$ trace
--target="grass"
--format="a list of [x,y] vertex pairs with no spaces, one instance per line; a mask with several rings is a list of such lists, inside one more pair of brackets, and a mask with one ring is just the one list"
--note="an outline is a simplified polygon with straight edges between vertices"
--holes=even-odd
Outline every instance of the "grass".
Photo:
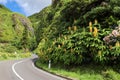
[[20,53],[16,53],[18,54],[12,53],[4,53],[0,52],[0,60],[11,60],[24,58],[30,57],[32,55],[29,53],[24,53],[26,54]]
[[39,61],[35,61],[37,62],[35,63],[37,67],[38,67],[53,73],[56,74],[70,78],[73,80],[119,80],[120,78],[120,67],[119,65],[113,66],[109,66],[95,65],[91,64],[87,65],[83,65],[76,67],[67,67],[63,66],[65,67],[58,65],[54,65],[50,66],[53,68],[49,69],[48,68],[48,64],[44,63],[42,63],[38,60]]

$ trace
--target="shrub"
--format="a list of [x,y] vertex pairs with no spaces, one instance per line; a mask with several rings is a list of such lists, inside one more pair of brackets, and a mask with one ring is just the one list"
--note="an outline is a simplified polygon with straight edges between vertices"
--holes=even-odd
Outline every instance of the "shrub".
[[[92,25],[92,22],[90,22],[88,27],[80,29],[77,28],[77,26],[73,27],[66,29],[63,34],[60,34],[58,38],[52,40],[44,39],[42,41],[39,45],[38,49],[37,47],[38,54],[40,58],[43,62],[48,62],[48,60],[52,60],[52,62],[56,64],[61,63],[65,65],[79,65],[83,63],[88,63],[92,62],[105,64],[106,63],[108,64],[113,62],[114,63],[119,63],[120,59],[119,60],[120,54],[120,47],[119,36],[117,37],[112,37],[112,38],[117,40],[114,42],[112,42],[107,41],[107,43],[105,42],[103,41],[105,40],[104,37],[110,34],[112,30],[113,29],[102,29],[100,24],[99,24],[96,19],[95,21]],[[111,41],[113,41],[112,39]],[[108,43],[109,42],[109,45]]]

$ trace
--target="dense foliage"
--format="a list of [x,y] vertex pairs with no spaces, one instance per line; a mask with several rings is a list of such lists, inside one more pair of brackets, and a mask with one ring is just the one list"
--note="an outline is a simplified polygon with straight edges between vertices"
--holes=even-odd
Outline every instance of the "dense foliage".
[[24,16],[17,13],[15,13],[6,8],[2,5],[0,5],[0,52],[7,52],[12,53],[18,50],[24,50],[22,51],[31,50],[34,48],[35,40],[34,31],[32,27],[32,25],[28,18],[24,17]]
[[[50,6],[42,10],[41,12],[29,17],[33,23],[36,35],[37,43],[38,43],[38,47],[36,50],[41,60],[44,61],[52,60],[53,63],[64,63],[64,65],[69,65],[71,64],[78,65],[82,63],[87,63],[91,62],[100,63],[119,63],[119,57],[120,55],[118,43],[119,43],[119,39],[113,43],[112,44],[108,44],[103,40],[105,36],[109,35],[112,31],[114,28],[118,26],[117,22],[120,18],[120,9],[120,4],[119,0],[71,0],[62,1],[64,0],[59,0],[54,3]],[[118,45],[116,47],[115,43],[116,44]],[[37,17],[38,19],[35,18]],[[89,27],[88,25],[89,22]]]
[[[101,29],[101,25],[97,23],[96,25],[96,23],[92,25],[92,23],[90,22],[88,27],[86,28],[81,29],[83,30],[77,29],[77,26],[69,27],[68,28],[63,34],[60,34],[58,38],[55,38],[55,40],[47,40],[43,39],[39,45],[38,49],[39,54],[38,54],[41,60],[42,59],[44,61],[52,60],[53,62],[57,64],[58,63],[64,63],[66,65],[75,64],[73,65],[78,65],[82,63],[88,63],[92,62],[99,63],[97,62],[104,63],[108,63],[109,65],[109,62],[114,63],[119,63],[119,59],[120,55],[119,49],[120,45],[119,45],[118,41],[114,42],[113,45],[109,45],[104,42],[103,40],[104,36],[105,36],[111,32],[111,30],[109,29]],[[95,27],[98,25],[99,25],[99,27]]]
[[[83,27],[87,26],[87,25],[90,21],[94,21],[94,19],[97,19],[102,26],[102,28],[113,28],[118,25],[117,24],[116,22],[119,20],[120,13],[119,10],[120,5],[119,4],[119,0],[86,0],[58,0],[60,1],[53,0],[56,1],[52,5],[47,7],[40,12],[33,15],[29,17],[31,20],[34,26],[36,35],[37,43],[39,43],[40,42],[42,38],[46,37],[49,38],[53,38],[55,36],[60,35],[58,34],[63,32],[61,31],[65,29],[69,26],[77,25],[78,26]],[[74,21],[74,20],[76,20],[75,24]]]

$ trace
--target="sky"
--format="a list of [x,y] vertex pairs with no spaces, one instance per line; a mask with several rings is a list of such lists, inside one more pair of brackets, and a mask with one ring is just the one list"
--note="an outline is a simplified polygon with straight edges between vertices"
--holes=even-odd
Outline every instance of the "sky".
[[45,9],[45,7],[50,5],[52,0],[0,0],[0,4],[3,4],[4,5],[12,11],[20,13],[26,16],[29,16],[35,13],[40,12],[44,7]]

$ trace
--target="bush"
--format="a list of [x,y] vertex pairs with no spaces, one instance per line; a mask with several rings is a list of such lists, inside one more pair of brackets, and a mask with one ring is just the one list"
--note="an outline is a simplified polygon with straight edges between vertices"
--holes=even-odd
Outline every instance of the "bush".
[[13,46],[6,46],[5,48],[5,52],[9,53],[13,53],[18,50],[17,49],[17,48]]
[[9,58],[8,57],[8,55],[6,54],[2,54],[2,57],[5,59]]
[[12,44],[7,43],[3,44],[5,43],[1,43],[0,46],[0,52],[13,53],[16,51],[18,51],[18,49],[16,47],[11,45]]
[[48,62],[48,60],[52,60],[52,62],[56,64],[61,63],[65,65],[79,65],[83,63],[88,63],[92,62],[106,64],[107,62],[107,64],[111,63],[111,60],[114,63],[119,63],[120,59],[119,60],[120,54],[120,45],[119,41],[117,42],[111,43],[114,45],[109,45],[104,42],[104,40],[103,40],[106,35],[109,35],[112,29],[102,29],[100,24],[99,24],[96,19],[94,24],[92,24],[92,22],[90,22],[88,27],[87,28],[79,29],[75,26],[71,27],[67,27],[69,28],[63,32],[65,33],[62,34],[57,38],[53,40],[47,40],[43,39],[41,43],[39,45],[37,51],[39,52],[37,52],[40,58],[43,62]]

